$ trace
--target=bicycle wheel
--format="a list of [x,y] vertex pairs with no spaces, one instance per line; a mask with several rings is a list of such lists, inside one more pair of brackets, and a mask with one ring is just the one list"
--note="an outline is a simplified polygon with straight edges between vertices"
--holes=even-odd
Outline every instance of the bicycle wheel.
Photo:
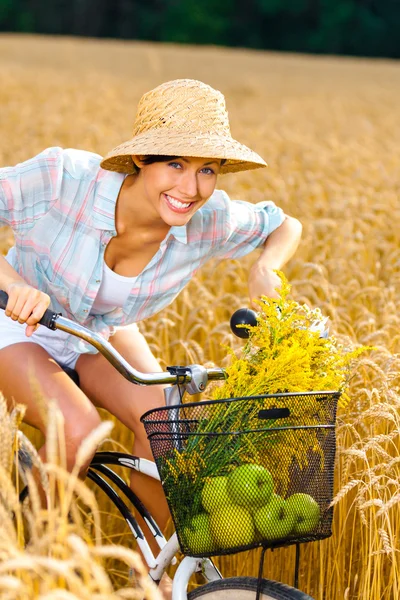
[[[251,577],[239,577],[218,580],[209,583],[194,590],[188,594],[188,600],[194,600],[204,598],[208,600],[255,600],[258,582],[257,578]],[[262,582],[260,600],[313,600],[310,596],[294,588],[278,582],[263,579]]]

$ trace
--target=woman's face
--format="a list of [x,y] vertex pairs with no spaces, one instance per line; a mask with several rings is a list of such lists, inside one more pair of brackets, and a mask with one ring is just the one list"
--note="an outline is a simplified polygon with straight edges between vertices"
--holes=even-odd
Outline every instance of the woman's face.
[[210,159],[187,157],[180,157],[167,162],[157,162],[146,165],[137,157],[133,157],[135,162],[141,169],[138,177],[141,181],[149,208],[160,217],[168,226],[177,226],[184,225],[190,220],[194,213],[204,205],[215,190],[217,176],[220,170],[221,159]]

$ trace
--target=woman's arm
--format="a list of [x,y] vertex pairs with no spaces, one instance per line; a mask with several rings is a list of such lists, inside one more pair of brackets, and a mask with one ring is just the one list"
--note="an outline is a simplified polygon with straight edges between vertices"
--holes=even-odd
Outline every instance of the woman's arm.
[[284,222],[268,236],[262,253],[258,259],[253,265],[250,270],[248,281],[249,296],[251,301],[263,295],[270,297],[279,297],[276,288],[280,288],[281,280],[273,270],[280,270],[289,260],[294,254],[299,244],[301,238],[302,228],[301,222],[292,217],[286,216]]
[[7,291],[10,284],[17,283],[26,285],[26,283],[20,275],[13,269],[4,256],[0,255],[0,290]]

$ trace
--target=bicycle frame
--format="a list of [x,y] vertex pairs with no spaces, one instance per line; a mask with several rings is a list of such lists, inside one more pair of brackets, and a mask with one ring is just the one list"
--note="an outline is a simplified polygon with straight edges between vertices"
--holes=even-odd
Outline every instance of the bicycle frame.
[[[132,455],[115,452],[98,452],[92,460],[87,476],[99,486],[114,502],[125,519],[133,534],[149,568],[149,575],[155,582],[159,582],[168,565],[177,563],[175,556],[179,550],[179,544],[175,532],[167,542],[153,518],[144,505],[119,476],[106,465],[116,464],[128,467],[155,479],[160,480],[158,472],[154,462]],[[223,578],[221,574],[209,558],[197,558],[186,556],[181,562],[175,574],[173,581],[173,600],[187,600],[187,589],[190,578],[196,572],[201,571],[207,582]],[[129,509],[112,487],[97,473],[99,472],[111,480],[129,499],[144,519],[161,550],[155,557],[139,525]]]
[[[139,499],[118,475],[104,464],[104,460],[111,459],[111,464],[119,464],[133,469],[157,480],[160,479],[155,463],[146,459],[129,455],[114,453],[98,453],[92,462],[87,476],[97,483],[116,504],[125,518],[149,568],[149,575],[155,582],[159,582],[166,568],[177,561],[175,557],[180,546],[175,532],[167,542],[153,518]],[[99,335],[68,319],[53,313],[50,329],[59,329],[82,339],[95,347],[123,376],[134,384],[142,385],[173,384],[164,391],[167,406],[180,405],[184,391],[194,395],[205,390],[208,380],[225,379],[224,371],[218,368],[206,369],[200,365],[191,365],[187,367],[172,367],[168,372],[144,374],[133,368],[114,348],[111,344]],[[187,556],[181,561],[173,579],[172,600],[187,600],[187,589],[190,578],[195,572],[201,572],[208,582],[223,578],[221,574],[209,558],[198,558]],[[154,555],[138,523],[126,505],[112,487],[100,476],[99,472],[111,479],[130,500],[145,520],[160,549],[158,556]]]

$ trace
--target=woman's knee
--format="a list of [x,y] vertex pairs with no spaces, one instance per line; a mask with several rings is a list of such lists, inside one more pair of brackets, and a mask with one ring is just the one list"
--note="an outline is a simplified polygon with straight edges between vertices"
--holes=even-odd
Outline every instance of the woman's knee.
[[[67,469],[70,470],[74,467],[78,450],[82,444],[87,438],[101,423],[101,418],[94,406],[92,409],[88,410],[74,418],[70,417],[65,422],[64,428],[65,446],[65,452],[67,464]],[[91,452],[87,458],[85,464],[81,465],[81,470],[85,470],[88,466],[97,448],[93,447]]]

